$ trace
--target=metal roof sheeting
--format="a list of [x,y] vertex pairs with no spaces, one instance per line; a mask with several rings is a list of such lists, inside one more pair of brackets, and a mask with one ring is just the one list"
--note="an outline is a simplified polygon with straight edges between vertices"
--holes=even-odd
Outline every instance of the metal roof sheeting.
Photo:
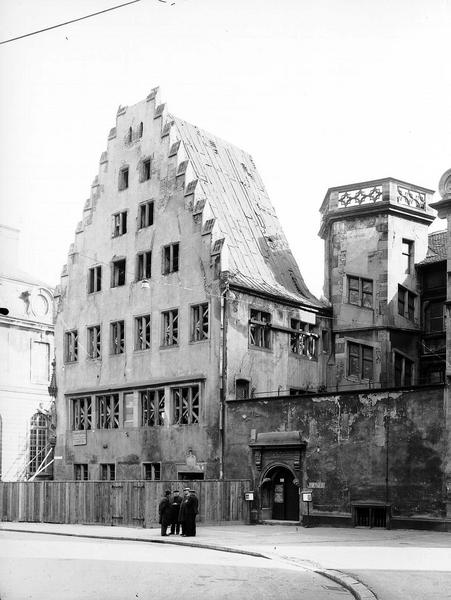
[[196,200],[205,198],[215,222],[215,239],[225,238],[224,249],[228,255],[224,257],[230,276],[230,281],[253,291],[273,295],[316,308],[324,308],[323,304],[308,290],[284,234],[279,221],[251,156],[239,148],[184,121],[171,115],[176,129],[198,180],[195,192]]

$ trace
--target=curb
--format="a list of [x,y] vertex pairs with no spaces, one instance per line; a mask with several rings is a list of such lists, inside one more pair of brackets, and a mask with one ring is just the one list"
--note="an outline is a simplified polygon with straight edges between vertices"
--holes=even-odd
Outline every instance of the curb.
[[0,531],[8,531],[20,533],[30,533],[68,537],[111,540],[116,541],[128,541],[158,544],[167,544],[180,546],[201,548],[224,552],[244,555],[271,560],[277,559],[286,561],[331,580],[345,588],[353,595],[356,600],[377,600],[377,596],[364,584],[348,574],[335,570],[314,567],[305,562],[284,555],[280,555],[276,553],[264,554],[258,552],[232,547],[223,546],[200,542],[184,541],[175,539],[168,540],[140,538],[125,536],[106,536],[83,533],[71,533],[48,531],[42,531],[4,527],[2,522],[0,526]]

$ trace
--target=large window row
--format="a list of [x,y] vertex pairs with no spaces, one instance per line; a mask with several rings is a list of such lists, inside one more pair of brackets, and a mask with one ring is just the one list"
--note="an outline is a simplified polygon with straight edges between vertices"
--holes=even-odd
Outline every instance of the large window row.
[[[190,306],[190,342],[203,341],[209,339],[209,307],[208,303]],[[179,309],[176,308],[161,312],[161,328],[160,347],[166,347],[178,346],[180,341],[179,328]],[[151,349],[151,314],[134,317],[134,340],[133,347],[135,351],[143,351]],[[126,332],[124,319],[109,323],[109,354],[114,355],[124,354],[126,350]],[[102,356],[103,335],[102,326],[98,324],[87,327],[86,354],[88,358],[99,360]],[[64,332],[64,362],[77,362],[79,358],[79,349],[80,345],[78,330],[72,330]]]
[[[79,481],[97,480],[108,481],[115,481],[117,477],[116,463],[101,463],[96,465],[85,463],[74,463],[74,480]],[[159,481],[161,477],[161,462],[141,462],[142,474],[142,480],[148,480]]]
[[98,429],[115,429],[131,427],[152,427],[168,425],[191,425],[200,423],[201,413],[201,387],[199,383],[186,385],[146,388],[135,392],[131,391],[70,398],[71,430],[76,431],[88,431]]
[[[167,245],[162,248],[162,259],[161,274],[166,275],[179,271],[179,242]],[[136,253],[134,275],[134,281],[139,281],[151,279],[152,275],[152,252],[149,250]],[[119,257],[111,261],[110,270],[110,288],[124,286],[127,281],[127,276],[130,272],[127,266],[127,259],[124,257]],[[89,294],[102,291],[102,265],[97,265],[88,269],[88,276],[87,289]]]

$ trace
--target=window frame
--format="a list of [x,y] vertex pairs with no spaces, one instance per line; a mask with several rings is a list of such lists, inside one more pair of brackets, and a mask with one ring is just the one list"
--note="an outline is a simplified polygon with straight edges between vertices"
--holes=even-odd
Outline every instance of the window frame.
[[208,301],[190,306],[190,342],[199,342],[208,340],[210,335],[210,310]]
[[398,286],[398,314],[402,316],[412,322],[414,322],[418,295],[399,283]]
[[198,383],[188,385],[176,386],[170,388],[170,393],[172,409],[172,425],[198,425],[201,420],[201,385]]
[[100,324],[87,327],[87,358],[93,360],[101,360],[101,325]]
[[[423,327],[425,334],[432,335],[443,335],[446,327],[445,322],[444,306],[444,302],[442,299],[441,301],[431,300],[424,308],[423,312],[424,316],[424,327]],[[441,309],[441,316],[430,316],[429,313],[432,309],[437,307]],[[432,323],[441,321],[441,328],[439,329],[432,328]]]
[[121,287],[126,285],[127,262],[126,258],[118,258],[111,261],[111,288]]
[[179,271],[180,263],[180,242],[176,242],[163,246],[162,251],[162,274],[167,275]]
[[147,158],[142,159],[139,170],[140,172],[140,183],[146,182],[151,180],[152,172],[151,174],[152,166],[152,159],[149,157],[145,157]]
[[93,420],[94,416],[93,407],[92,396],[85,396],[81,397],[74,397],[70,398],[71,431],[87,431],[93,429]]
[[125,320],[118,320],[110,323],[110,355],[121,355],[125,353]]
[[393,379],[395,387],[409,386],[413,385],[414,379],[414,375],[415,361],[406,356],[398,351],[394,350],[393,353]]
[[92,294],[101,291],[102,287],[102,265],[96,265],[88,269],[88,294]]
[[318,357],[318,344],[319,336],[312,329],[316,326],[296,318],[290,318],[290,328],[296,331],[290,332],[290,352],[295,355],[304,357],[310,360],[316,360]]
[[89,470],[88,463],[74,463],[73,468],[74,466],[74,480],[77,481],[88,481],[89,479]]
[[141,281],[147,279],[151,279],[152,275],[152,253],[151,249],[146,251],[138,252],[136,256],[136,281]]
[[100,394],[95,396],[96,427],[99,430],[120,429],[120,397],[119,393],[112,393],[108,394]]
[[112,216],[112,238],[116,238],[125,235],[127,231],[128,210],[125,210],[114,213]]
[[[271,333],[272,317],[271,313],[262,310],[258,308],[250,308],[248,326],[248,341],[249,347],[267,350],[272,350],[273,342]],[[269,319],[262,318],[264,314]]]
[[153,427],[164,426],[164,422],[166,414],[166,391],[164,387],[156,387],[150,388],[139,390],[140,427]]
[[[361,380],[370,381],[374,381],[374,347],[348,340],[347,343],[347,351],[346,356],[347,367],[346,371],[348,377],[355,377]],[[366,363],[371,363],[371,377],[367,377],[365,374],[366,369],[365,366]],[[353,359],[358,361],[358,369],[354,370],[352,366],[352,361]],[[368,353],[371,353],[371,360],[368,359]]]
[[77,328],[72,330],[66,331],[64,333],[64,363],[74,363],[78,361],[78,353],[79,349],[78,338],[78,332]]
[[[154,462],[146,461],[142,463],[143,471],[143,480],[148,481],[161,481],[161,462]],[[150,477],[147,477],[147,473],[148,469],[150,472]]]
[[[374,280],[368,278],[355,275],[347,274],[347,303],[362,308],[373,310],[374,308]],[[356,302],[351,299],[351,293],[357,294],[358,298]],[[370,299],[371,303],[371,306],[365,305],[365,298]],[[365,287],[369,283],[371,287],[371,291],[365,290]]]
[[180,336],[179,319],[179,312],[178,308],[173,308],[161,312],[161,328],[162,326],[161,344],[161,348],[176,347],[179,345]]
[[410,274],[413,272],[414,258],[414,241],[402,237],[401,253],[403,258],[403,263],[405,264],[405,268],[404,273],[406,274]]
[[139,204],[138,209],[138,230],[144,229],[153,225],[154,223],[154,201],[150,200]]
[[129,166],[124,166],[119,169],[118,184],[118,191],[123,191],[129,188],[129,183],[130,183],[129,179],[130,171]]
[[102,481],[116,481],[116,463],[99,463],[99,479]]
[[[135,326],[135,336],[134,351],[143,351],[151,349],[151,315],[149,314],[143,315],[135,316],[134,320]],[[142,331],[144,331],[144,336],[142,336]]]

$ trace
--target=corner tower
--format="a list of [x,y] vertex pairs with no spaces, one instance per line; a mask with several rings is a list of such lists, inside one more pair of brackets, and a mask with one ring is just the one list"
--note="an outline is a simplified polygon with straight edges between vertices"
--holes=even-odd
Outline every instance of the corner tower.
[[428,246],[428,226],[435,219],[428,205],[434,191],[391,178],[387,178],[329,189],[321,207],[322,221],[320,233],[325,243],[325,274],[324,295],[332,302],[334,349],[328,367],[328,387],[343,390],[357,388],[411,385],[418,382],[418,345],[421,323],[419,290],[415,265],[426,257]]

